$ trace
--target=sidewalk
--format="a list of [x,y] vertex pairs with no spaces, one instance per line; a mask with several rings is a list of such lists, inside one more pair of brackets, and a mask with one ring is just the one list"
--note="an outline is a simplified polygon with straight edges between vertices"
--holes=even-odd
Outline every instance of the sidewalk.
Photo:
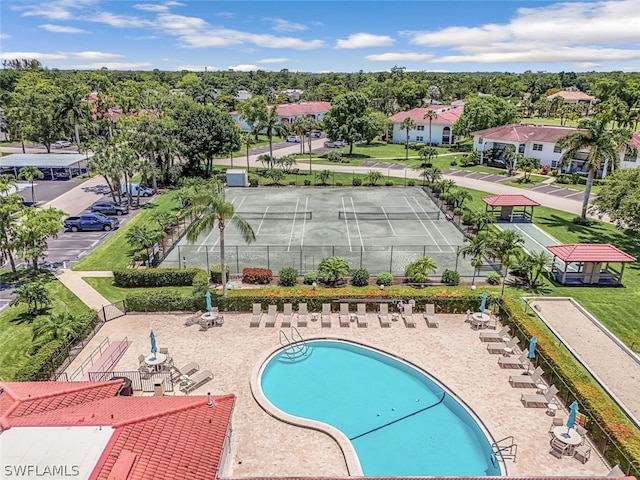
[[107,187],[106,182],[102,176],[98,175],[78,185],[51,201],[44,204],[42,208],[57,208],[62,210],[70,216],[74,216],[78,215],[86,210],[88,206],[101,199],[104,195],[101,186]]
[[92,277],[112,277],[112,272],[108,271],[93,271],[89,272],[77,271],[73,271],[69,269],[63,269],[57,276],[58,280],[73,293],[84,303],[89,307],[96,310],[100,310],[104,306],[113,303],[108,300],[82,279],[83,276]]

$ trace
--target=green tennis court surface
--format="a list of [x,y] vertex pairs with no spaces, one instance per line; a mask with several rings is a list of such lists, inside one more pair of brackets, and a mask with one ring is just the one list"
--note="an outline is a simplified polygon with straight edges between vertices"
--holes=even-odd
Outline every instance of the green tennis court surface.
[[[351,268],[366,268],[373,275],[383,271],[403,274],[405,265],[423,255],[432,257],[438,266],[437,276],[447,269],[458,270],[462,276],[471,276],[473,271],[467,260],[457,259],[457,247],[463,244],[463,234],[440,213],[438,208],[420,188],[351,188],[232,188],[227,190],[227,199],[233,203],[237,214],[244,217],[254,230],[257,240],[248,246],[229,221],[225,230],[225,257],[232,274],[237,274],[247,267],[259,267],[270,268],[275,272],[286,266],[292,266],[303,272],[314,270],[323,258],[336,255],[347,258]],[[219,263],[219,230],[215,228],[190,245],[183,238],[163,262],[162,267],[196,266],[208,269],[210,265]]]

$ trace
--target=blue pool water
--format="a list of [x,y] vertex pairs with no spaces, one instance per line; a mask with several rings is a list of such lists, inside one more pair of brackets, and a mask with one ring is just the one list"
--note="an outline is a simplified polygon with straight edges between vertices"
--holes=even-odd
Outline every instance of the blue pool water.
[[502,475],[492,451],[489,440],[472,415],[435,381],[419,370],[380,352],[345,342],[323,340],[308,342],[308,354],[293,361],[284,350],[269,359],[262,372],[261,385],[265,396],[275,407],[291,415],[323,422],[337,428],[349,438],[358,456],[364,474],[368,476],[479,476]]

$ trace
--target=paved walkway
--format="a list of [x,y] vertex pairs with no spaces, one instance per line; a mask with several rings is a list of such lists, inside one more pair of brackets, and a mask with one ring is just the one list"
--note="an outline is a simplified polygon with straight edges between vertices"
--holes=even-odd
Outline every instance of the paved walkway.
[[69,269],[62,269],[57,277],[60,281],[84,303],[91,308],[96,310],[100,310],[102,306],[109,305],[111,302],[104,297],[82,279],[83,276],[88,277],[113,277],[112,272],[108,271],[93,271],[89,272],[79,271],[73,271]]

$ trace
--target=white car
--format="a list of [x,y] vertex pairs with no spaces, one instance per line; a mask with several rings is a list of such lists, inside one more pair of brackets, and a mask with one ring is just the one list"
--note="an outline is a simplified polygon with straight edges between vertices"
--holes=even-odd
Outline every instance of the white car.
[[335,142],[328,140],[324,142],[324,147],[329,148],[335,148],[336,146]]
[[54,143],[54,148],[67,148],[71,146],[71,144],[69,141],[63,140],[59,140]]
[[286,141],[289,142],[296,143],[300,143],[300,137],[296,136],[289,136]]

